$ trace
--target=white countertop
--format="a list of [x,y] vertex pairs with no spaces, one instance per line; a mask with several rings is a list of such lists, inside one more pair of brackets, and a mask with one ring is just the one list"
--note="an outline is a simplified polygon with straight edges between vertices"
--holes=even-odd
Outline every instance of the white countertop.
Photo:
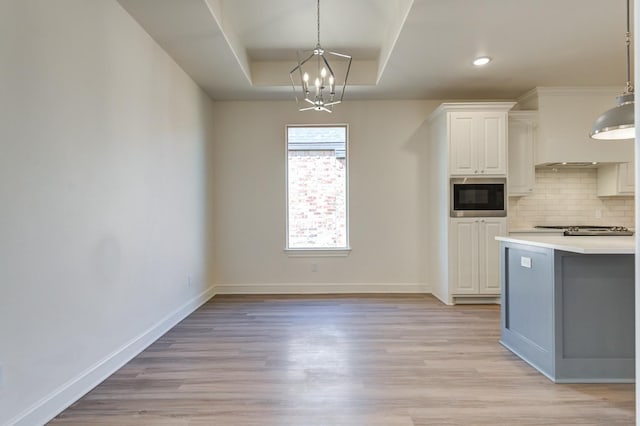
[[582,254],[635,254],[635,236],[561,236],[535,235],[533,236],[523,236],[495,237],[496,240],[501,241],[553,249]]

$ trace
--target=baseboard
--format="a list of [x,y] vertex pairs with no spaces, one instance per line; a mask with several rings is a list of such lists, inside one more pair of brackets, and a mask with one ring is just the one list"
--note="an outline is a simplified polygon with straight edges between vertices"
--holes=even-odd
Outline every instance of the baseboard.
[[256,283],[252,284],[218,284],[216,287],[216,294],[335,294],[358,293],[431,293],[431,289],[429,285],[418,283],[267,283],[261,284]]
[[41,425],[49,421],[111,375],[141,352],[181,321],[210,299],[217,293],[214,285],[169,314],[157,323],[81,373],[9,421],[7,425]]
[[452,306],[453,304],[449,297],[441,297],[440,293],[432,292],[432,295],[441,302],[446,305]]
[[499,295],[486,296],[482,295],[447,295],[444,297],[436,292],[432,292],[433,296],[443,303],[443,304],[451,306],[461,304],[501,304],[501,299]]
[[499,295],[497,296],[486,296],[464,295],[455,295],[457,296],[452,296],[453,304],[501,304],[501,300]]

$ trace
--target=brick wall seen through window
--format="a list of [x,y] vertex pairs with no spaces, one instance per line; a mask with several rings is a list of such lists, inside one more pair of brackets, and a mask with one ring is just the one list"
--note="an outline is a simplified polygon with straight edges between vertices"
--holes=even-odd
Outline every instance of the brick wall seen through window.
[[321,249],[344,248],[348,247],[347,210],[347,126],[287,126],[287,244],[289,249]]

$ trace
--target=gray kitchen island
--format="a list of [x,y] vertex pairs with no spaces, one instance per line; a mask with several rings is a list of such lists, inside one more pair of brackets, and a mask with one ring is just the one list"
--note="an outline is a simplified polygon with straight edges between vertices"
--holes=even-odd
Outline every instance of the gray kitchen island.
[[620,236],[586,237],[577,236],[525,236],[521,237],[496,237],[501,243],[502,318],[500,343],[555,382],[560,383],[610,383],[635,381],[634,257],[636,237]]

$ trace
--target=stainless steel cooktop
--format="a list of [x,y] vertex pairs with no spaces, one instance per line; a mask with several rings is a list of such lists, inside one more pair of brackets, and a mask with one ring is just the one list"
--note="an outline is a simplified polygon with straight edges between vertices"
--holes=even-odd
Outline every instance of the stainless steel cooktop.
[[635,234],[626,227],[618,226],[603,226],[577,225],[575,226],[535,226],[535,228],[544,229],[553,229],[564,230],[564,235],[567,236],[630,236]]

